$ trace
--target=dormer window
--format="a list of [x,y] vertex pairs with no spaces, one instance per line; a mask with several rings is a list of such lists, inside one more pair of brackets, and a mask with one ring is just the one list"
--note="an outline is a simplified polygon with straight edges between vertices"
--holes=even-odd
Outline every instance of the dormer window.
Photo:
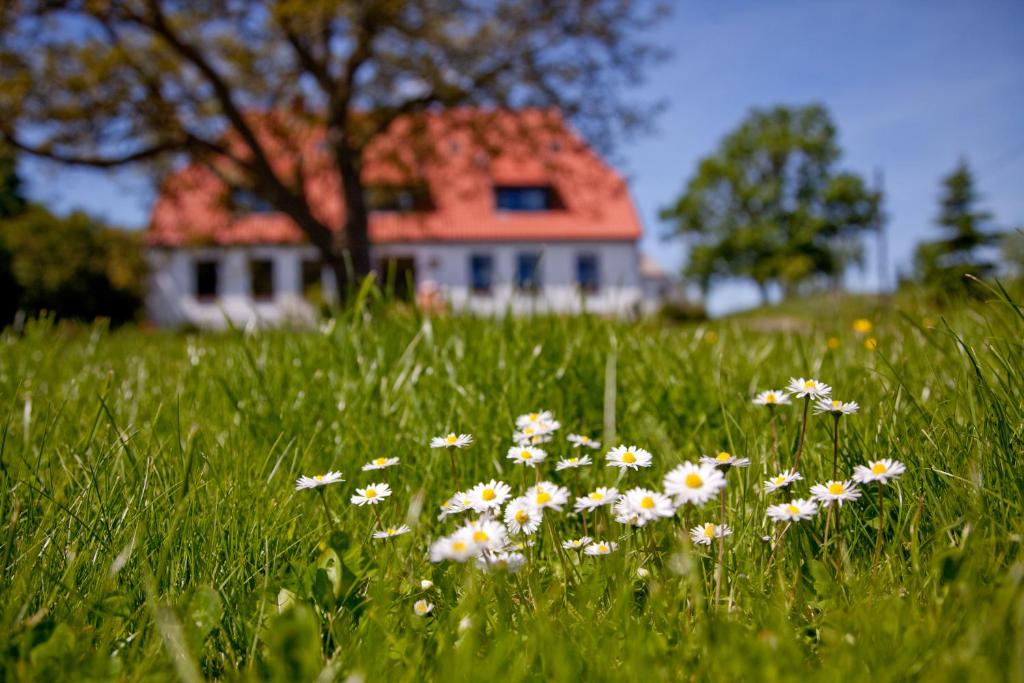
[[232,189],[228,199],[230,208],[234,214],[248,214],[271,213],[277,211],[270,202],[259,195],[250,191],[242,189]]
[[424,184],[397,185],[391,184],[378,184],[369,186],[366,190],[366,198],[367,208],[371,211],[404,212],[413,212],[430,211],[434,209],[428,186]]
[[559,210],[564,208],[557,193],[553,186],[498,186],[494,187],[495,195],[495,206],[498,211],[533,212]]

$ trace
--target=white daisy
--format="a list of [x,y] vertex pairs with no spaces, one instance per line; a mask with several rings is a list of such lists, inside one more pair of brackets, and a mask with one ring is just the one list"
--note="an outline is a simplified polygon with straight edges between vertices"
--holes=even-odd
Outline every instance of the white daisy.
[[802,378],[791,378],[787,387],[788,392],[798,398],[809,397],[815,399],[831,395],[831,387],[814,379],[806,379]]
[[469,522],[455,532],[454,537],[463,539],[473,544],[480,551],[498,552],[504,549],[507,543],[507,531],[504,525],[494,520],[488,519],[481,519]]
[[445,560],[464,562],[478,553],[478,548],[475,544],[459,535],[452,535],[436,540],[431,546],[429,551],[430,561],[436,563]]
[[795,481],[802,479],[802,475],[794,470],[789,470],[781,473],[764,482],[765,492],[770,493],[788,486]]
[[576,539],[567,540],[562,543],[562,548],[569,550],[580,550],[594,539],[588,536],[583,536]]
[[617,499],[612,507],[612,512],[617,523],[640,527],[644,526],[648,521],[632,508],[626,496],[622,495]]
[[620,445],[607,453],[606,460],[609,466],[636,470],[643,466],[645,468],[651,466],[652,456],[647,450],[633,446],[628,446]]
[[526,556],[518,552],[499,551],[494,553],[485,553],[478,557],[476,561],[477,567],[485,571],[503,570],[514,573],[520,569],[526,562]]
[[613,552],[617,549],[617,543],[609,541],[597,541],[587,546],[584,551],[585,554],[591,556],[596,556],[607,555]]
[[542,461],[547,457],[547,453],[541,449],[531,446],[514,446],[507,451],[507,458],[516,463],[531,467],[535,467],[538,463]]
[[669,497],[659,492],[638,487],[625,492],[623,498],[630,513],[637,516],[644,522],[654,521],[660,518],[672,517],[675,513],[675,507]]
[[717,495],[726,483],[725,477],[722,472],[712,465],[702,464],[698,465],[690,462],[686,462],[671,470],[664,478],[664,489],[667,494],[675,496],[677,505],[688,503],[702,505]]
[[330,471],[322,475],[315,475],[312,477],[301,476],[296,481],[296,490],[310,489],[344,481],[342,473],[334,471]]
[[709,545],[716,538],[721,538],[732,534],[732,530],[728,525],[724,524],[705,523],[705,524],[693,527],[689,533],[694,544]]
[[510,496],[510,488],[507,484],[493,479],[486,483],[479,483],[467,492],[471,508],[478,513],[482,513],[488,510],[498,510]]
[[535,533],[541,524],[542,518],[542,512],[540,508],[534,506],[524,497],[517,497],[507,504],[504,514],[504,521],[510,532],[514,534],[522,533],[528,535]]
[[468,434],[460,434],[450,433],[445,436],[434,437],[430,440],[430,448],[460,448],[467,447],[473,443],[473,437]]
[[410,531],[410,527],[404,524],[397,527],[389,527],[383,530],[379,531],[373,533],[373,537],[377,539],[382,539],[389,538],[407,533]]
[[434,608],[434,604],[422,599],[415,602],[413,608],[414,614],[418,616],[427,616]]
[[600,448],[601,444],[600,442],[590,438],[589,436],[576,434],[570,434],[567,438],[568,441],[573,444],[573,448],[586,447],[596,449]]
[[379,470],[394,466],[399,464],[399,458],[395,457],[390,458],[384,457],[379,457],[364,465],[361,469],[364,471]]
[[818,511],[817,505],[814,501],[806,499],[795,499],[787,503],[768,506],[767,511],[767,516],[771,519],[777,522],[787,521],[788,522],[805,520],[813,517]]
[[592,461],[589,455],[585,455],[581,457],[574,457],[560,460],[556,465],[556,471],[561,471],[561,470],[578,468],[592,464]]
[[898,478],[905,473],[906,469],[905,465],[900,462],[890,459],[881,459],[883,460],[869,461],[867,466],[860,465],[855,468],[853,476],[854,480],[863,484],[876,481],[886,485],[889,480]]
[[830,414],[835,416],[850,415],[858,412],[860,406],[855,402],[845,402],[826,397],[816,400],[814,411],[815,414]]
[[510,543],[507,549],[510,552],[524,552],[529,548],[535,545],[534,541],[530,540],[521,540]]
[[699,459],[701,464],[708,464],[713,466],[728,467],[747,467],[751,462],[749,458],[738,457],[724,451],[720,451],[714,456],[703,456]]
[[576,512],[593,509],[605,505],[610,505],[614,503],[620,495],[617,489],[609,487],[599,487],[594,491],[586,495],[577,498],[574,505]]
[[516,427],[520,430],[529,425],[537,425],[541,423],[550,423],[554,421],[554,414],[550,411],[539,411],[518,416],[515,421]]
[[442,511],[437,519],[441,520],[450,515],[463,512],[471,508],[472,501],[468,493],[459,491],[455,493],[452,497],[442,503],[440,507]]
[[546,481],[542,481],[527,490],[525,497],[530,504],[537,508],[541,509],[550,508],[556,511],[561,511],[564,504],[568,501],[569,495],[568,489]]
[[524,431],[515,431],[513,434],[513,442],[518,446],[537,445],[550,442],[553,438],[550,434],[540,433],[528,426]]
[[432,588],[434,584],[431,580],[427,579],[422,579],[420,585],[422,590],[428,590]]
[[391,489],[387,483],[375,483],[361,489],[357,487],[356,494],[351,497],[351,503],[360,506],[367,504],[375,505],[391,495]]
[[781,390],[766,390],[756,395],[753,400],[753,404],[771,407],[777,405],[790,405],[791,401],[788,395]]
[[861,493],[853,483],[852,481],[844,481],[830,480],[823,484],[817,484],[811,487],[810,491],[813,498],[817,499],[822,505],[826,507],[830,506],[832,502],[836,502],[841,508],[843,502],[854,500],[860,497]]

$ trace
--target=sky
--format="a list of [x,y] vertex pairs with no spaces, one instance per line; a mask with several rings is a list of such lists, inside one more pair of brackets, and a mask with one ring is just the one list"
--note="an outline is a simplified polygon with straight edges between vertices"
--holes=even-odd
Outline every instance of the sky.
[[[842,168],[884,180],[890,285],[898,272],[908,270],[916,242],[934,237],[939,181],[965,156],[973,168],[984,205],[1004,228],[1024,225],[1024,1],[790,1],[758,2],[686,0],[673,3],[674,13],[650,35],[651,42],[669,49],[672,57],[653,68],[635,95],[667,103],[651,133],[621,143],[614,156],[629,183],[646,231],[640,247],[669,271],[677,271],[685,261],[685,245],[664,239],[665,226],[657,219],[658,211],[677,197],[699,162],[753,107],[821,103],[828,108],[838,129]],[[62,213],[78,207],[124,227],[144,228],[153,199],[153,188],[143,169],[113,172],[63,168],[31,160],[21,161],[30,196]],[[738,283],[714,289],[707,303],[711,313],[722,313],[758,303],[754,287]],[[875,290],[879,284],[875,244],[869,242],[866,268],[847,277],[851,290]]]

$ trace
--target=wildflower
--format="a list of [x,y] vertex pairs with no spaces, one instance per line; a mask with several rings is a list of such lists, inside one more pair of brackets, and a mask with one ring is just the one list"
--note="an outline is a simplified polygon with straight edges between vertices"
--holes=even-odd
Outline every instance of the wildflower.
[[373,532],[373,538],[380,539],[390,538],[395,536],[404,534],[410,532],[410,527],[404,524],[397,527],[389,527],[381,531]]
[[503,570],[514,573],[520,569],[526,561],[526,557],[522,553],[516,552],[500,551],[493,554],[483,554],[476,559],[477,567],[485,571]]
[[771,519],[777,522],[788,521],[799,521],[812,518],[818,511],[817,505],[813,500],[803,499],[795,499],[787,503],[768,506],[767,511],[767,516]]
[[832,502],[836,502],[841,508],[843,502],[854,500],[860,497],[861,493],[851,481],[828,480],[825,484],[817,484],[811,487],[810,491],[813,498],[817,499],[822,505],[826,507],[830,506]]
[[827,348],[830,350],[837,350],[840,346],[840,340],[836,337],[828,337],[826,343]]
[[372,484],[362,489],[356,488],[356,494],[351,497],[351,503],[360,506],[368,504],[375,505],[391,495],[391,489],[387,483]]
[[430,440],[430,448],[460,448],[467,447],[473,443],[473,437],[468,434],[461,434],[449,433],[447,436],[435,437]]
[[423,579],[420,583],[421,590],[428,590],[432,588],[434,584],[431,580],[427,579]]
[[537,508],[541,509],[550,508],[556,511],[561,511],[564,504],[568,501],[569,495],[568,489],[546,481],[543,481],[527,490],[525,497],[530,504]]
[[513,442],[519,446],[536,445],[550,442],[553,437],[549,434],[540,433],[531,428],[526,428],[524,432],[516,431],[513,434]]
[[538,448],[530,446],[514,446],[507,451],[507,458],[516,463],[531,467],[535,467],[540,462],[544,460],[547,456],[546,452]]
[[665,475],[664,482],[664,487],[667,494],[675,496],[677,505],[688,503],[702,505],[715,496],[725,485],[725,478],[721,471],[711,465],[704,464],[696,465],[690,462],[686,462],[675,468]]
[[315,475],[311,477],[302,476],[296,480],[296,490],[311,489],[320,487],[344,481],[342,473],[334,471],[330,471],[322,475]]
[[585,455],[581,457],[574,457],[560,460],[556,465],[556,471],[561,471],[561,470],[578,468],[592,464],[591,456]]
[[455,493],[453,496],[441,504],[441,512],[438,518],[440,520],[450,515],[463,512],[471,508],[472,501],[468,493],[459,491]]
[[790,405],[791,403],[789,396],[781,390],[765,390],[756,395],[752,402],[756,405],[761,405],[771,407],[778,405]]
[[608,466],[637,470],[641,467],[647,468],[651,465],[652,457],[650,453],[644,449],[633,446],[628,447],[621,445],[607,452],[606,459]]
[[830,414],[836,417],[857,413],[859,409],[859,405],[855,402],[845,402],[826,397],[816,400],[814,414]]
[[854,321],[853,326],[853,330],[858,334],[866,334],[871,332],[873,326],[870,320],[863,318],[861,318]]
[[541,524],[542,518],[542,510],[534,506],[524,497],[517,497],[508,503],[505,510],[504,519],[506,525],[511,533],[516,534],[522,533],[528,535],[535,533]]
[[573,434],[569,434],[567,440],[572,443],[574,448],[587,447],[594,449],[600,448],[601,444],[600,442],[592,439],[585,435]]
[[518,551],[522,552],[529,548],[535,546],[534,541],[530,540],[522,540],[511,543],[508,547],[508,551]]
[[802,378],[791,378],[787,388],[788,392],[798,398],[802,398],[806,397],[815,398],[828,397],[831,393],[831,387],[814,379],[806,379]]
[[429,614],[434,608],[434,604],[422,599],[415,602],[413,608],[414,614],[421,617]]
[[460,562],[464,562],[478,552],[476,545],[462,536],[456,534],[451,536],[443,537],[435,541],[431,546],[429,552],[430,560],[435,563],[445,560],[452,560]]
[[582,537],[565,541],[562,543],[562,547],[567,550],[580,550],[594,540],[588,536],[582,536]]
[[617,543],[609,541],[597,541],[587,546],[584,550],[585,555],[596,556],[607,555],[613,552],[617,549]]
[[876,481],[882,484],[887,484],[889,480],[898,478],[905,473],[906,469],[905,465],[900,462],[890,459],[883,459],[869,462],[867,466],[860,465],[854,468],[853,479],[861,484],[865,484]]
[[605,505],[613,504],[619,496],[617,489],[608,487],[600,487],[585,496],[577,498],[575,502],[574,507],[577,512],[596,508]]
[[634,488],[624,494],[625,505],[631,514],[636,516],[644,523],[666,517],[672,517],[675,513],[675,507],[669,497],[661,493],[643,488]]
[[399,458],[395,457],[390,458],[380,457],[364,465],[361,469],[364,471],[379,470],[394,466],[399,464]]
[[632,526],[641,527],[648,521],[631,507],[625,495],[621,495],[615,502],[612,509],[615,521],[621,524],[627,524]]
[[794,470],[789,470],[781,473],[764,482],[765,492],[770,493],[779,490],[788,486],[795,481],[802,479],[802,475]]
[[486,551],[496,552],[504,549],[507,542],[507,531],[504,525],[496,521],[488,519],[481,519],[469,522],[455,532],[454,536],[474,545],[478,551]]
[[700,463],[714,466],[725,467],[747,467],[751,462],[749,458],[738,457],[724,451],[720,451],[714,457],[710,456],[701,456]]
[[876,350],[878,343],[877,339],[873,337],[869,337],[864,341],[864,345],[867,350],[872,351]]
[[510,495],[510,488],[507,484],[493,479],[486,483],[479,483],[467,492],[470,507],[479,514],[493,509],[499,509]]
[[728,525],[724,524],[705,523],[705,524],[693,527],[689,533],[694,544],[709,545],[716,538],[721,538],[732,534],[732,530]]
[[529,425],[535,425],[543,423],[554,423],[554,414],[550,411],[539,411],[517,416],[515,423],[517,428],[522,429]]

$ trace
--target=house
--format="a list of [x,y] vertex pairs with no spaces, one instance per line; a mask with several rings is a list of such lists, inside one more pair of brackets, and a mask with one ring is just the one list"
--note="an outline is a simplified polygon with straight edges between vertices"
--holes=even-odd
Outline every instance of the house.
[[[585,311],[607,315],[635,314],[645,303],[637,242],[641,234],[640,222],[625,183],[559,116],[535,110],[516,112],[457,111],[428,115],[425,127],[414,139],[398,127],[374,142],[367,151],[363,175],[370,215],[371,260],[381,279],[399,296],[427,298],[454,311],[488,315]],[[312,318],[316,299],[333,297],[336,290],[331,270],[322,266],[318,252],[291,221],[253,193],[230,190],[222,175],[196,163],[179,170],[165,182],[155,204],[147,239],[151,279],[146,302],[149,319],[159,325],[224,326],[226,316],[237,324],[271,324]],[[338,230],[343,223],[342,194],[320,129],[311,126],[292,133],[288,144],[274,146],[282,164],[303,175],[306,195],[318,218]]]

